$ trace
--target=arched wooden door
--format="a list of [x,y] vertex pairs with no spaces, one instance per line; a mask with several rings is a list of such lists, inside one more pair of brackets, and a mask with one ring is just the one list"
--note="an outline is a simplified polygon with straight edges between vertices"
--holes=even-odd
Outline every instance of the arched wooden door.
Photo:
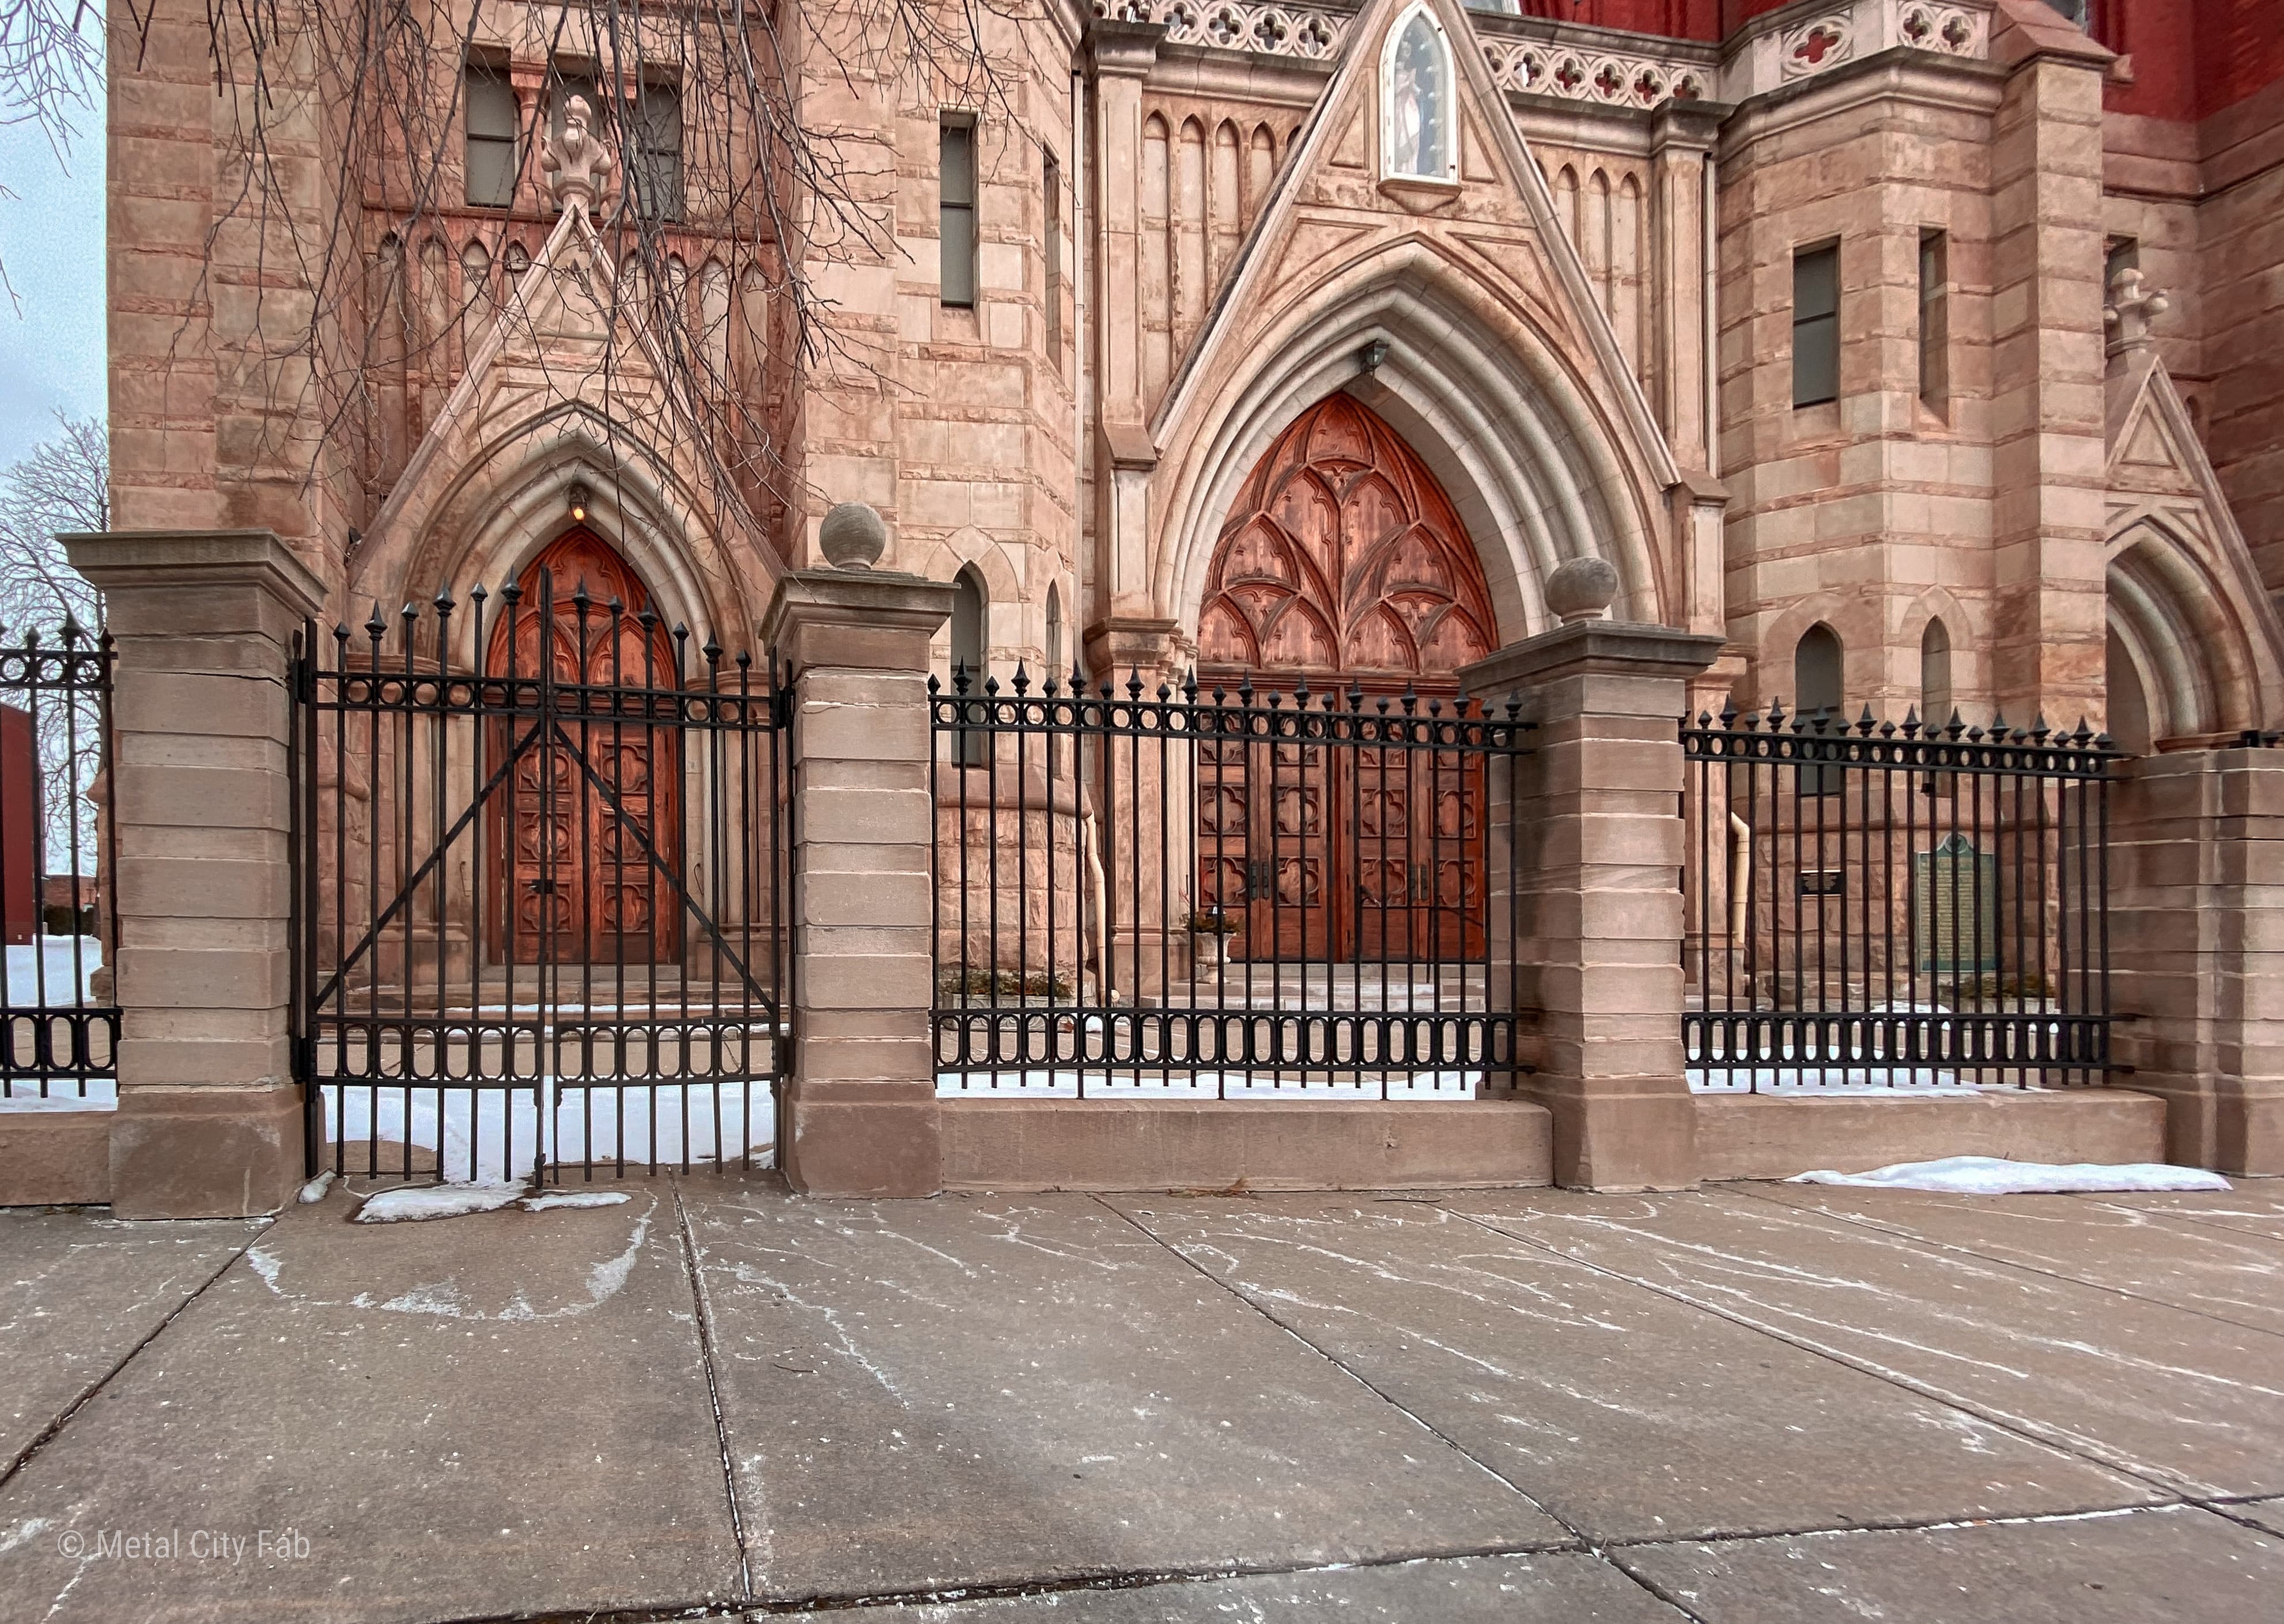
[[517,579],[520,597],[512,613],[502,610],[489,636],[488,671],[496,675],[536,676],[544,640],[552,670],[544,713],[499,724],[487,749],[494,760],[514,751],[508,773],[491,801],[489,949],[496,961],[569,964],[653,963],[679,958],[681,933],[678,737],[670,721],[640,691],[677,688],[671,642],[662,623],[643,619],[650,597],[640,578],[608,543],[582,527],[556,539]]
[[[1217,546],[1201,617],[1200,681],[1209,689],[1250,676],[1257,687],[1365,693],[1368,704],[1408,692],[1447,700],[1458,691],[1457,672],[1495,647],[1490,599],[1474,547],[1434,475],[1388,425],[1358,402],[1337,393],[1304,413],[1271,447],[1235,500]],[[1482,952],[1483,845],[1481,757],[1392,749],[1231,744],[1203,746],[1198,770],[1200,905],[1244,912],[1247,925],[1234,949],[1247,958],[1465,958]]]

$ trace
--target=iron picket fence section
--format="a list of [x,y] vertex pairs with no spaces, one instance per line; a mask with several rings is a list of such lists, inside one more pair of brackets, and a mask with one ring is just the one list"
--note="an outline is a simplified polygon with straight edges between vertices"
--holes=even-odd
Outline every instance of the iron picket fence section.
[[1733,705],[1681,730],[1687,768],[1689,1003],[1683,1022],[1691,1085],[1710,1090],[1918,1089],[2101,1082],[2112,1068],[2108,908],[2108,793],[2119,753],[2081,723],[2076,732],[1990,725],[1875,722],[1867,707],[1855,723],[1825,715],[1738,714]]
[[1518,912],[1511,886],[1495,904],[1491,863],[1513,849],[1512,774],[1531,725],[1459,697],[1215,689],[1087,685],[1080,674],[1036,686],[1020,667],[1009,687],[957,670],[948,685],[931,678],[932,792],[936,815],[934,932],[938,1089],[943,1096],[1461,1097],[1512,1088],[1517,1072]]
[[97,1100],[113,1098],[121,1015],[103,974],[106,943],[117,941],[114,900],[105,861],[113,845],[105,785],[111,767],[112,639],[86,632],[67,618],[53,634],[27,630],[19,644],[0,648],[0,922],[5,932],[4,997],[0,1002],[6,1045],[0,1054],[0,1098]]
[[583,582],[567,597],[543,569],[530,592],[513,585],[405,607],[392,627],[377,608],[362,629],[306,628],[295,657],[293,1013],[312,1173],[533,1180],[705,1165],[766,1165],[771,1144],[793,964],[785,936],[790,892],[789,689],[767,665],[664,626],[653,610],[591,601]]

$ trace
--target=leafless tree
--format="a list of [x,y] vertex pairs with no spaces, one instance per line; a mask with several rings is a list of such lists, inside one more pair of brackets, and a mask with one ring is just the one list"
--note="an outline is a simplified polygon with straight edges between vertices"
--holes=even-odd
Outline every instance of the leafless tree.
[[1,702],[29,713],[44,815],[45,871],[92,873],[97,852],[97,777],[101,767],[101,703],[98,650],[102,616],[99,595],[65,559],[58,534],[108,528],[106,437],[96,420],[59,416],[57,432],[0,475],[0,654]]
[[[266,403],[278,456],[354,494],[350,516],[376,512],[418,434],[409,401],[439,398],[471,331],[512,316],[540,154],[571,89],[597,93],[596,127],[614,147],[619,183],[597,221],[614,271],[600,358],[551,384],[563,398],[601,395],[628,443],[684,451],[700,470],[718,517],[771,530],[770,515],[798,498],[783,451],[799,373],[817,365],[864,371],[888,388],[875,335],[845,332],[809,267],[834,258],[895,262],[894,160],[850,160],[841,131],[804,121],[799,74],[883,87],[903,112],[951,104],[1000,109],[1039,0],[851,0],[804,11],[797,0],[569,0],[543,8],[480,0],[257,0],[206,10],[217,88],[233,122],[221,172],[236,179],[207,235],[209,289],[219,245],[252,243],[258,262],[232,277],[256,302],[239,375],[292,381],[300,400]],[[548,94],[523,98],[516,213],[473,223],[461,195],[465,68],[505,30],[511,58],[556,65]],[[652,84],[676,89],[677,178],[660,179],[663,132],[641,98]],[[313,217],[303,152],[315,148],[327,171]],[[439,274],[420,257],[448,238],[471,242]],[[780,33],[789,22],[805,32],[797,52]]]
[[15,640],[34,629],[51,636],[66,621],[93,631],[102,618],[95,589],[66,563],[56,535],[108,528],[107,446],[103,425],[92,418],[69,418],[58,414],[56,433],[0,475],[0,623]]
[[[60,163],[98,106],[94,92],[101,79],[101,14],[85,0],[73,0],[67,8],[57,0],[0,0],[0,127],[37,124]],[[0,258],[0,290],[14,303],[19,302],[7,278],[4,258]],[[0,199],[13,199],[15,194],[0,184]]]

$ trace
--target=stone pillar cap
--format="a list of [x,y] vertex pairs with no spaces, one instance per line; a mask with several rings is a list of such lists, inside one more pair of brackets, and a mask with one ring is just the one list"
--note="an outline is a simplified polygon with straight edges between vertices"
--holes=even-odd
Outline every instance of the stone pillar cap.
[[270,589],[298,614],[316,614],[326,597],[322,582],[274,531],[258,528],[218,530],[136,530],[59,534],[68,562],[103,591],[141,586],[191,585],[252,579]]

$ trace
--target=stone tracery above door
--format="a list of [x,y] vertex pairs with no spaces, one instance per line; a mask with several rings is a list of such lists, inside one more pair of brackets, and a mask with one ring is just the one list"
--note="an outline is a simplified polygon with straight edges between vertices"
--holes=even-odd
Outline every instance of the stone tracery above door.
[[1338,677],[1370,687],[1411,681],[1427,688],[1451,686],[1459,668],[1491,652],[1495,621],[1481,565],[1467,532],[1431,472],[1388,425],[1356,400],[1337,393],[1306,411],[1279,436],[1238,495],[1216,548],[1199,629],[1201,667]]

